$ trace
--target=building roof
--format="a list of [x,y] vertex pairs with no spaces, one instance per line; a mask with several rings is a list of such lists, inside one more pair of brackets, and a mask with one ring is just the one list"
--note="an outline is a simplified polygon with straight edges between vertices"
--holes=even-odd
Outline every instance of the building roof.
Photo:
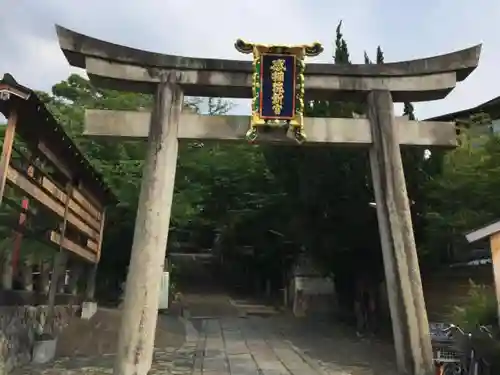
[[75,173],[74,178],[81,180],[85,187],[92,194],[104,205],[117,203],[117,199],[111,189],[104,181],[103,177],[90,163],[62,127],[55,119],[34,91],[17,83],[13,76],[7,73],[0,81],[0,96],[7,100],[0,100],[0,112],[7,118],[11,110],[15,108],[18,114],[16,132],[25,140],[36,145],[41,141],[61,160]]
[[469,243],[475,242],[490,236],[498,232],[500,232],[500,220],[494,222],[475,230],[470,232],[465,235],[466,238]]
[[451,121],[461,117],[467,117],[475,113],[482,112],[487,112],[493,108],[500,108],[500,95],[486,102],[471,108],[449,113],[430,118],[426,119],[426,121]]

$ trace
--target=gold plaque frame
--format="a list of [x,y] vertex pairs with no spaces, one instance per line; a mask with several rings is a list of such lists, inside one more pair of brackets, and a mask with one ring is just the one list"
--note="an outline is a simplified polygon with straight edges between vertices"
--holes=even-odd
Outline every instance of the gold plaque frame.
[[[247,133],[247,140],[254,142],[258,135],[258,127],[275,127],[287,129],[291,127],[296,140],[300,143],[306,140],[303,123],[304,109],[305,77],[305,56],[317,56],[324,50],[321,44],[317,42],[309,45],[298,45],[294,46],[284,45],[274,45],[254,44],[238,39],[235,44],[235,47],[239,52],[247,54],[253,53],[252,95],[252,109],[250,129]],[[261,65],[263,55],[290,55],[295,57],[295,84],[294,91],[295,99],[293,116],[291,118],[275,120],[261,117],[261,101],[260,97],[261,93]]]

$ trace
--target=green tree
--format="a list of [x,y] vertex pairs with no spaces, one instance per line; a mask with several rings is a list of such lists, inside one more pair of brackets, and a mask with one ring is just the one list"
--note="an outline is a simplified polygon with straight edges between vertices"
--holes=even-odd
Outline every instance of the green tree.
[[428,254],[433,257],[434,263],[449,261],[450,257],[469,249],[464,238],[464,233],[496,219],[500,216],[500,205],[496,199],[500,186],[500,138],[494,134],[478,134],[473,128],[483,127],[491,121],[480,115],[471,118],[468,122],[469,131],[462,130],[459,139],[459,147],[445,155],[441,173],[428,181],[426,185],[427,204],[426,217],[428,224],[426,230],[426,242],[429,249]]
[[415,120],[416,118],[414,112],[414,108],[411,102],[405,102],[404,105],[403,115],[408,117],[409,120]]
[[[353,288],[356,277],[363,274],[378,280],[382,275],[381,251],[375,210],[368,204],[373,200],[367,150],[327,147],[302,148],[298,153],[296,147],[278,147],[266,150],[266,156],[271,170],[281,181],[287,192],[289,202],[286,207],[289,213],[288,228],[282,230],[291,241],[302,246],[316,258],[318,264],[322,265],[325,273],[335,276],[339,297],[345,297],[343,302],[347,305],[352,304]],[[360,103],[351,103],[327,101],[313,101],[306,109],[306,115],[312,117],[352,117],[353,113],[364,113],[364,105]],[[350,64],[349,51],[339,23],[336,32],[334,59],[335,64]]]
[[[180,149],[169,240],[169,249],[179,249],[187,243],[198,248],[212,248],[217,256],[232,260],[234,268],[252,270],[256,278],[268,280],[289,265],[299,248],[306,249],[323,267],[323,271],[336,277],[340,294],[351,297],[354,280],[361,275],[381,281],[383,273],[376,212],[370,205],[373,199],[367,150],[330,147],[260,146],[192,142],[182,142]],[[40,94],[53,113],[95,167],[100,170],[121,201],[117,206],[109,208],[101,268],[101,273],[123,276],[128,266],[146,142],[134,141],[97,141],[82,136],[84,110],[88,108],[134,110],[151,108],[152,96],[118,92],[95,88],[84,78],[73,74],[66,80],[55,85],[51,94]],[[414,201],[412,212],[419,244],[423,226],[433,217],[424,210],[435,207],[426,198],[432,176],[439,170],[440,154],[436,151],[428,161],[423,156],[423,150],[403,150],[403,159],[410,198]],[[365,104],[317,100],[306,104],[306,115],[313,117],[352,117],[354,113],[364,114]],[[339,22],[336,32],[334,59],[335,64],[350,64],[349,50]],[[211,113],[227,112],[229,103],[221,99],[210,99],[207,104]],[[383,52],[378,46],[375,63],[383,63]],[[414,119],[412,103],[406,103],[405,112]],[[199,100],[188,104],[196,109],[200,104]],[[255,256],[248,258],[248,247]],[[371,63],[366,52],[364,61]]]
[[[376,211],[370,204],[374,199],[371,183],[371,177],[367,150],[330,147],[303,148],[299,152],[293,147],[266,148],[266,156],[270,169],[281,181],[286,190],[289,203],[285,209],[291,215],[287,225],[283,225],[282,232],[293,242],[304,246],[306,250],[314,256],[325,272],[335,277],[339,295],[346,305],[352,304],[353,290],[356,277],[368,278],[375,282],[383,280],[383,267],[378,230]],[[432,172],[433,161],[425,161],[422,150],[403,149],[402,153],[410,198],[415,202],[412,206],[412,213],[417,239],[420,246],[424,222],[421,218],[425,207],[424,202],[422,181],[426,181]],[[363,114],[365,110],[363,103],[353,103],[326,101],[313,101],[306,109],[306,115],[313,117],[352,117],[353,113]],[[336,32],[334,59],[335,64],[350,64],[349,51],[339,23]],[[377,47],[376,63],[384,63],[382,48]],[[369,57],[365,53],[365,62],[370,63]]]
[[364,63],[367,64],[371,64],[373,63],[370,59],[366,51],[364,51]]
[[382,50],[380,46],[378,46],[376,52],[376,63],[379,64],[383,64],[384,62],[384,55]]
[[[169,249],[176,250],[189,241],[194,247],[211,248],[217,238],[231,238],[230,232],[243,218],[252,216],[276,196],[280,195],[279,190],[267,168],[265,161],[259,148],[245,145],[220,145],[216,143],[182,142],[180,146],[169,239]],[[115,275],[117,279],[123,278],[129,261],[136,210],[145,149],[145,141],[118,141],[92,140],[82,135],[84,110],[90,108],[122,110],[150,109],[152,101],[151,96],[97,89],[80,76],[72,75],[67,80],[54,85],[51,95],[44,95],[44,100],[93,165],[102,173],[121,201],[117,206],[109,208],[100,269],[100,274]],[[213,114],[223,113],[230,109],[230,103],[220,98],[209,98],[208,111]],[[195,100],[186,104],[198,110],[202,100]]]

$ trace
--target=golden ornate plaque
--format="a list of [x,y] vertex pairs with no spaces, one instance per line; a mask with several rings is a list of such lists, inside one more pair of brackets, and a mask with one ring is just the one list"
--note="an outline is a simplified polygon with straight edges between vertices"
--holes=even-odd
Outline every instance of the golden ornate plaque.
[[305,56],[318,56],[324,50],[320,43],[316,43],[309,45],[290,46],[276,45],[260,45],[247,43],[239,38],[234,45],[238,51],[246,54],[253,53],[252,106],[252,111],[250,128],[247,134],[247,139],[252,142],[258,138],[258,127],[283,128],[287,130],[291,127],[296,140],[301,143],[307,139],[303,129]]

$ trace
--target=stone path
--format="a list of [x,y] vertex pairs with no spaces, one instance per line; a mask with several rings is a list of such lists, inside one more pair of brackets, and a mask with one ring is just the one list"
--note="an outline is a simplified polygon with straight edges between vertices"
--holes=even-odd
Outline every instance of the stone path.
[[[195,323],[200,329],[192,375],[389,375],[396,374],[391,357],[391,350],[383,343],[365,341],[343,334],[330,340],[319,331],[314,331],[310,336],[316,339],[312,343],[297,326],[305,328],[298,320],[279,317],[271,319],[253,317],[245,319],[241,318],[205,319]],[[290,323],[295,323],[296,329],[289,331]],[[325,325],[323,333],[329,333]]]
[[305,361],[301,355],[290,346],[281,340],[267,337],[259,330],[252,327],[247,319],[227,320],[213,320],[203,321],[203,333],[199,338],[193,375],[277,375],[315,375],[319,373]]
[[260,319],[258,325],[261,331],[269,332],[274,339],[278,338],[291,347],[307,362],[321,374],[342,375],[396,375],[394,348],[390,342],[366,338],[358,338],[353,329],[327,320],[322,321],[318,319],[308,321],[277,316],[269,319]]
[[183,294],[181,303],[184,309],[184,313],[187,313],[187,317],[196,318],[210,318],[217,317],[238,316],[239,312],[232,302],[231,298],[226,293],[220,292],[213,292],[211,293],[189,293]]

